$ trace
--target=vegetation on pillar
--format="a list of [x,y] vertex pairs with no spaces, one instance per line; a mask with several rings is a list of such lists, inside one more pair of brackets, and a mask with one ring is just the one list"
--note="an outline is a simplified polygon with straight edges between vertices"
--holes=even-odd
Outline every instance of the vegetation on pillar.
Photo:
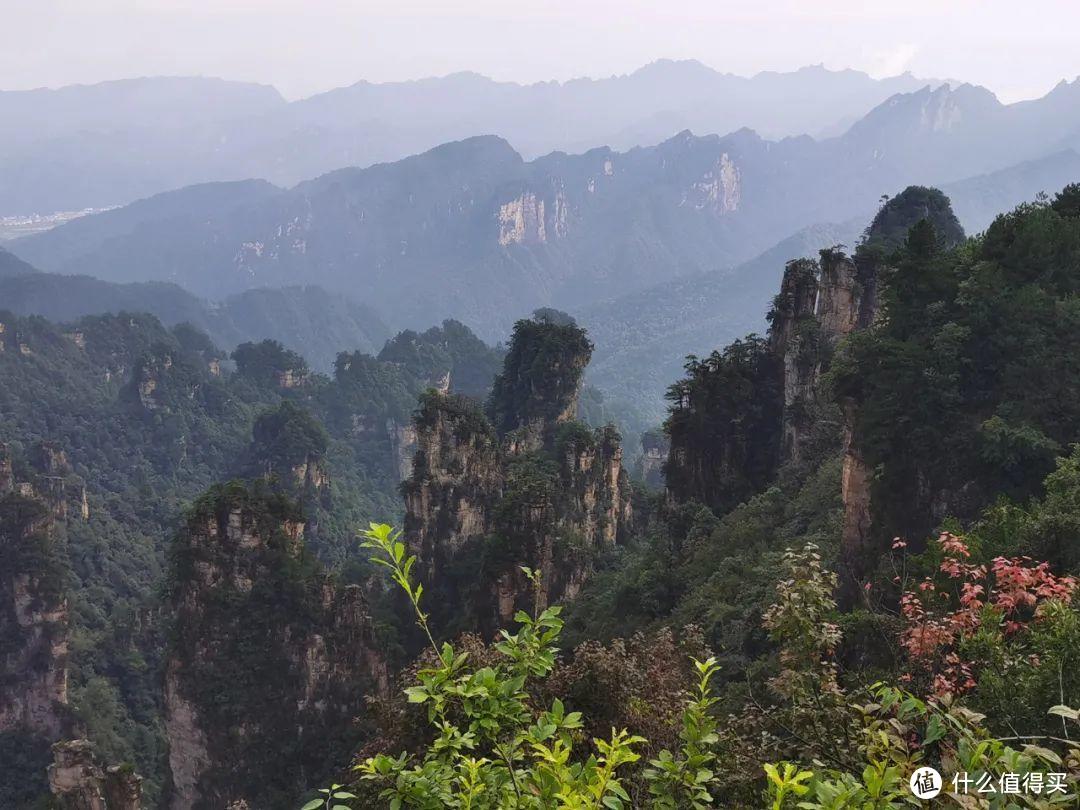
[[276,407],[265,411],[257,417],[253,429],[252,457],[262,472],[286,477],[295,466],[307,463],[317,463],[325,457],[330,440],[325,429],[312,415],[309,411],[289,401],[284,401]]
[[685,366],[687,377],[668,388],[670,413],[665,426],[671,440],[669,459],[664,469],[668,489],[679,500],[696,499],[720,511],[728,509],[766,486],[774,475],[779,454],[780,422],[783,401],[781,373],[777,359],[766,340],[751,336],[703,359],[691,357]]
[[852,335],[829,372],[835,394],[853,404],[854,436],[868,464],[877,470],[874,486],[874,517],[880,550],[897,534],[917,544],[948,515],[968,520],[1000,494],[1019,500],[1038,494],[1056,459],[1080,434],[1080,368],[1073,359],[1080,336],[1080,273],[1080,219],[1062,215],[1050,202],[1023,206],[997,219],[982,237],[948,251],[933,224],[925,220],[912,227],[904,245],[892,255],[882,289],[882,315],[874,328]]
[[592,354],[592,346],[584,330],[572,323],[540,314],[540,318],[520,320],[516,323],[502,370],[496,377],[488,401],[487,410],[492,422],[501,435],[535,424],[550,425],[574,418],[582,376]]

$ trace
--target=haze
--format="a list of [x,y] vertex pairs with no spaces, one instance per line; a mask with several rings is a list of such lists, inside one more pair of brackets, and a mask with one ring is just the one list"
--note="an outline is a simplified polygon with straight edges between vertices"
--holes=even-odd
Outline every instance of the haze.
[[36,0],[32,3],[8,3],[0,15],[0,88],[27,89],[150,75],[204,75],[272,84],[292,99],[361,80],[390,81],[472,70],[498,79],[528,82],[628,72],[658,58],[696,58],[719,70],[748,75],[764,70],[790,70],[808,64],[857,68],[878,77],[910,71],[920,76],[960,79],[987,86],[1005,102],[1042,95],[1060,80],[1080,75],[1080,54],[1075,47],[1075,32],[1080,29],[1080,4],[1063,0],[1030,3],[1022,14],[1017,3],[1003,0],[912,0],[887,6],[851,0],[769,0],[755,3],[703,0],[658,3],[645,0],[557,0],[529,4],[490,0],[463,0],[454,3],[411,0],[305,0]]

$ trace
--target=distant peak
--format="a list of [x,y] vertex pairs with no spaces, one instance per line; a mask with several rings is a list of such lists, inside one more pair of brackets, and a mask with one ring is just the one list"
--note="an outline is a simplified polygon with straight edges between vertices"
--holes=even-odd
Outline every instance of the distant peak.
[[421,155],[440,156],[451,156],[458,160],[465,159],[470,160],[495,158],[522,161],[521,156],[506,139],[497,135],[488,134],[475,136],[442,144],[431,149]]
[[677,60],[664,58],[652,62],[645,65],[633,72],[631,76],[662,75],[678,75],[682,76],[699,75],[718,76],[717,71],[696,59],[687,59]]

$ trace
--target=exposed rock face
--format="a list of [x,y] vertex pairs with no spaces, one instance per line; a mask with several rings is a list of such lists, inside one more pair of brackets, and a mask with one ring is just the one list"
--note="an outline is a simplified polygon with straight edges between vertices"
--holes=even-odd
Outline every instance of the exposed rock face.
[[293,481],[299,490],[312,490],[320,492],[326,490],[330,485],[330,478],[321,459],[309,454],[305,460],[292,468],[291,473]]
[[499,244],[504,246],[529,242],[546,242],[545,202],[531,192],[526,192],[519,197],[500,206],[498,213],[499,231]]
[[816,262],[804,259],[790,262],[785,269],[780,292],[775,300],[770,316],[771,327],[769,333],[770,347],[780,360],[783,380],[783,408],[781,446],[781,461],[798,460],[802,454],[802,447],[812,414],[811,404],[816,396],[820,367],[818,348],[820,336],[819,323],[814,316],[818,297],[818,267]]
[[[5,562],[0,569],[0,731],[24,730],[55,741],[68,726],[67,701],[68,610],[59,547],[62,543],[62,528],[55,522],[66,514],[66,496],[62,477],[38,475],[34,483],[12,481],[12,464],[7,445],[0,445],[0,558]],[[58,462],[62,455],[54,455],[52,446],[44,449],[40,457]],[[59,472],[58,466],[44,468]]]
[[723,152],[713,167],[697,182],[693,185],[684,200],[684,204],[691,204],[698,209],[706,209],[721,217],[738,211],[741,201],[741,175],[738,167],[727,152]]
[[[887,317],[879,305],[881,287],[889,276],[888,262],[894,251],[906,241],[913,226],[924,220],[932,224],[940,244],[949,248],[963,241],[964,234],[947,198],[937,190],[912,186],[887,202],[879,211],[852,259],[835,250],[821,252],[821,290],[818,317],[832,345],[849,332],[871,327],[879,317]],[[840,602],[854,604],[858,589],[877,555],[881,538],[874,538],[873,471],[864,458],[857,429],[858,403],[844,399],[839,403],[842,413],[842,442],[843,452],[842,495],[844,510],[841,534],[841,563],[844,569],[841,581]],[[934,510],[934,497],[927,497],[924,505],[931,514]],[[944,517],[944,508],[936,517]]]
[[416,415],[417,449],[411,477],[403,486],[406,504],[405,535],[411,550],[420,558],[424,584],[446,604],[461,604],[464,614],[457,624],[489,630],[507,624],[517,609],[533,605],[532,587],[520,569],[522,565],[541,571],[540,604],[574,597],[591,570],[595,555],[623,540],[632,519],[629,480],[623,466],[619,436],[612,428],[594,432],[573,421],[581,376],[590,348],[581,330],[565,324],[533,321],[519,323],[502,374],[498,376],[488,408],[498,424],[494,425],[470,399],[428,392]]
[[298,388],[307,382],[309,375],[305,370],[290,368],[277,372],[277,384],[279,388],[286,389]]
[[180,661],[170,661],[166,673],[164,690],[167,734],[169,743],[169,765],[173,792],[170,807],[195,807],[200,797],[199,782],[202,775],[211,768],[211,761],[206,736],[203,731],[194,705],[182,695],[179,677]]
[[0,443],[0,496],[10,493],[13,487],[14,481],[12,461],[8,445],[4,443]]
[[503,490],[503,458],[497,435],[476,404],[465,397],[430,394],[423,396],[414,424],[417,440],[417,449],[410,476],[403,486],[406,510],[404,532],[412,549],[420,557],[426,577],[434,577],[444,562],[471,541],[478,540],[492,529],[495,506]]
[[800,461],[815,421],[821,419],[820,380],[839,341],[852,331],[872,325],[876,309],[876,265],[868,261],[858,263],[836,249],[821,250],[820,261],[798,260],[789,264],[785,272],[782,288],[771,314],[770,342],[782,360],[784,400],[781,452],[781,462]]
[[631,526],[632,518],[629,478],[622,464],[623,453],[619,435],[612,427],[599,430],[583,442],[565,442],[560,461],[560,473],[568,501],[563,520],[580,533],[586,545],[594,548],[611,549]]
[[121,766],[102,768],[94,756],[92,746],[88,740],[81,739],[56,743],[52,748],[54,759],[48,770],[50,791],[61,810],[141,810],[141,777]]
[[659,489],[664,486],[664,466],[670,450],[670,441],[665,433],[661,431],[646,431],[641,438],[641,447],[642,451],[641,464],[641,477],[649,488]]
[[857,559],[862,559],[870,535],[870,470],[863,459],[853,433],[854,403],[840,403],[840,409],[825,402],[820,389],[821,378],[839,341],[853,331],[871,326],[875,318],[878,262],[866,254],[853,259],[837,249],[821,250],[820,261],[798,260],[789,264],[771,314],[770,345],[782,362],[783,400],[781,463],[800,463],[820,421],[841,422],[840,441],[844,453],[842,487],[844,510],[842,533],[843,563],[850,573]]
[[[399,480],[404,481],[410,477],[412,470],[413,460],[418,444],[418,435],[415,425],[411,424],[400,425],[394,418],[387,418],[387,433],[391,442],[394,456],[396,460]],[[446,394],[449,386],[449,372],[446,376],[446,388],[435,388],[439,393]]]
[[835,344],[840,338],[859,328],[864,328],[872,324],[876,309],[876,267],[870,263],[864,263],[861,271],[854,260],[837,249],[826,249],[820,253],[820,268],[819,291],[816,307],[816,316],[825,339]]
[[[171,808],[219,808],[241,800],[260,808],[288,807],[313,778],[351,751],[351,719],[363,713],[364,696],[387,688],[386,660],[376,644],[366,602],[358,587],[339,588],[306,554],[298,509],[283,497],[237,485],[214,490],[197,505],[175,545],[172,603],[176,616],[176,633],[166,664],[166,721],[173,789]],[[294,748],[269,744],[268,740],[296,739]]]
[[526,191],[516,198],[500,205],[496,216],[499,227],[498,242],[503,247],[518,244],[541,244],[566,235],[568,218],[568,205],[565,193],[559,187],[547,199],[533,191]]

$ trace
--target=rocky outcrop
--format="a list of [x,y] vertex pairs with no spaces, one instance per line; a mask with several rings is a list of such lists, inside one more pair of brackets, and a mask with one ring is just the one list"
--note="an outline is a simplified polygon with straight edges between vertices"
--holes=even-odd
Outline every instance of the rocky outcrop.
[[310,453],[303,461],[293,467],[290,472],[295,487],[300,491],[311,491],[322,492],[328,489],[330,485],[330,478],[321,458]]
[[[940,246],[951,247],[963,240],[964,233],[951,208],[948,198],[938,190],[912,186],[886,202],[875,217],[852,259],[835,249],[821,252],[821,290],[818,307],[818,319],[832,347],[844,336],[854,331],[871,327],[880,318],[889,314],[881,311],[880,294],[891,272],[888,264],[896,249],[903,245],[914,226],[921,221],[930,222]],[[843,397],[838,404],[842,413],[842,444],[843,452],[842,489],[843,511],[840,554],[843,571],[840,588],[840,603],[847,605],[854,603],[862,583],[880,551],[882,538],[874,536],[873,471],[864,456],[857,428],[859,403]],[[933,512],[932,498],[928,498],[919,511]],[[937,517],[944,517],[944,509]]]
[[23,730],[55,741],[68,727],[68,676],[67,665],[69,619],[61,555],[64,528],[58,522],[67,515],[67,495],[63,476],[46,474],[66,471],[66,461],[56,445],[41,445],[30,461],[39,472],[32,481],[15,482],[10,449],[0,444],[0,557],[4,562],[0,576],[0,731]]
[[[418,445],[418,434],[415,424],[399,424],[396,419],[388,418],[386,426],[387,434],[390,439],[393,454],[396,464],[399,480],[404,481],[411,476],[413,461]],[[446,376],[447,383],[445,388],[434,388],[441,394],[446,394],[449,386],[449,372]]]
[[405,537],[411,551],[419,557],[421,577],[439,604],[463,605],[456,626],[488,630],[508,624],[517,609],[533,606],[532,586],[521,570],[524,565],[541,572],[540,605],[575,597],[591,570],[597,555],[624,539],[632,520],[629,479],[623,467],[620,439],[612,427],[595,432],[573,421],[581,376],[590,348],[582,330],[570,324],[536,320],[518,323],[502,374],[497,378],[488,407],[495,424],[470,399],[427,392],[416,415],[417,448],[411,476],[403,486],[406,504]]
[[92,745],[87,739],[58,742],[52,748],[54,760],[48,769],[49,788],[60,810],[141,810],[142,804],[141,778],[125,766],[102,767],[94,756]]
[[417,448],[410,476],[403,485],[406,512],[404,531],[412,550],[420,557],[425,578],[433,578],[444,563],[471,542],[480,539],[492,530],[495,508],[504,487],[503,456],[497,435],[477,404],[467,398],[430,392],[423,396],[414,421]]
[[641,478],[649,488],[662,489],[664,485],[664,468],[670,449],[670,441],[666,433],[661,430],[650,430],[641,435],[641,453],[640,470]]
[[769,485],[783,466],[804,472],[826,453],[845,448],[844,538],[852,547],[863,542],[871,524],[869,487],[871,475],[860,452],[853,419],[858,403],[833,401],[822,389],[822,380],[841,341],[853,332],[872,327],[879,317],[881,290],[889,278],[888,261],[906,241],[913,226],[926,219],[933,227],[934,240],[946,248],[963,240],[963,232],[945,196],[932,188],[910,187],[882,206],[851,258],[838,247],[822,250],[818,260],[802,259],[789,262],[769,316],[770,326],[767,342],[753,335],[701,360],[693,357],[687,366],[688,376],[669,389],[670,415],[664,427],[672,441],[664,474],[669,495],[675,501],[699,500],[722,512]]
[[724,216],[738,211],[741,203],[742,193],[742,182],[740,170],[728,153],[724,152],[713,167],[708,170],[701,179],[692,185],[682,202],[683,206],[689,204],[700,210],[704,209],[712,212],[717,216]]
[[[358,587],[338,587],[307,554],[299,510],[288,499],[262,488],[234,484],[213,490],[196,505],[174,545],[171,604],[175,615],[175,630],[166,665],[166,732],[170,743],[171,808],[219,808],[241,800],[260,808],[286,807],[334,762],[349,754],[353,740],[352,719],[364,712],[364,696],[386,690],[386,659],[376,642],[366,600]],[[267,745],[273,739],[296,741],[292,746]]]
[[565,194],[561,189],[557,189],[547,198],[533,191],[525,191],[517,197],[499,205],[496,217],[499,229],[498,242],[500,246],[540,244],[566,236],[568,220],[568,202]]
[[551,449],[556,427],[576,418],[583,373],[591,357],[592,347],[584,330],[577,327],[570,317],[553,312],[517,322],[501,373],[496,376],[488,403],[488,415],[501,436],[506,436],[510,453],[527,453],[543,448]]
[[577,437],[562,441],[559,456],[559,470],[565,501],[561,520],[581,537],[588,548],[611,549],[630,529],[633,518],[628,475],[622,464],[623,453],[620,438],[616,430],[610,426],[591,433],[579,431]]
[[769,315],[770,325],[769,337],[770,347],[780,362],[783,393],[783,412],[781,430],[781,463],[799,460],[813,414],[812,404],[816,395],[821,366],[819,351],[821,331],[815,308],[818,301],[818,264],[812,260],[800,259],[789,263],[785,269],[780,292]]

